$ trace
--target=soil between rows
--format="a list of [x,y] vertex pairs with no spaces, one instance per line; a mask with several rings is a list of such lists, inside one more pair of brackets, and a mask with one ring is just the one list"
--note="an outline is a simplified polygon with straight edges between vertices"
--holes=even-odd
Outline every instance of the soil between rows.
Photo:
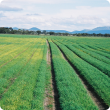
[[46,41],[47,43],[48,48],[47,53],[47,64],[49,68],[48,70],[51,75],[51,79],[49,79],[49,83],[50,84],[46,85],[45,93],[44,106],[44,110],[56,110],[55,103],[56,103],[55,98],[54,86],[53,75],[52,76],[53,72],[52,74],[51,60],[51,55],[49,43],[50,42]]

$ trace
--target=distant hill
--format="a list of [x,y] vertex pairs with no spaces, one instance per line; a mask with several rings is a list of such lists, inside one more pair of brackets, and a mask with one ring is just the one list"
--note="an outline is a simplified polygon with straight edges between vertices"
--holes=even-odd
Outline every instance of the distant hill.
[[33,27],[27,30],[34,31],[41,30],[39,28]]
[[20,28],[14,27],[13,26],[13,30],[18,30]]
[[29,28],[31,29],[27,29],[21,28],[13,27],[13,30],[23,29],[26,30],[34,31],[41,30],[35,27]]
[[[61,33],[71,33],[69,31],[63,30],[46,30],[46,32],[50,32]],[[31,27],[33,28],[27,29],[24,30],[35,31],[39,30],[44,31],[40,29],[35,27]],[[13,26],[13,30],[18,30],[20,28],[14,27]]]
[[86,29],[85,30],[77,31],[69,32],[73,34],[76,33],[86,33],[91,30]]
[[[68,33],[72,34],[79,33],[86,33],[90,34],[94,33],[97,34],[101,33],[102,34],[107,34],[105,33],[110,34],[110,27],[109,26],[105,26],[103,27],[98,27],[91,30],[85,29],[86,30],[76,31],[78,30],[71,32],[64,30],[46,30],[46,32],[50,32],[61,33]],[[33,28],[27,29],[24,30],[35,31],[39,30],[44,31],[40,29],[35,27],[31,27]],[[12,29],[17,30],[20,28],[15,27]]]
[[46,32],[50,32],[61,33],[71,33],[69,31],[63,30],[46,30]]
[[92,34],[93,33],[97,34],[101,33],[102,34],[107,34],[105,33],[110,34],[110,27],[106,26],[104,27],[98,27],[91,30],[87,30],[77,31],[70,32],[73,34],[76,33],[87,33]]
[[92,29],[92,31],[96,31],[103,30],[110,30],[110,27],[108,26],[104,26],[106,27],[99,27]]
[[105,34],[110,34],[110,30],[101,30],[97,31],[90,31],[86,33],[93,34],[91,33],[100,34],[98,33]]

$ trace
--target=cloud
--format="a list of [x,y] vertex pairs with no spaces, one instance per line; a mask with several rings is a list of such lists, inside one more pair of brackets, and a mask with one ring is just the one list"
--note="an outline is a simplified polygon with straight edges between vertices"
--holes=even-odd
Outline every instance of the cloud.
[[20,2],[25,3],[23,2],[27,3],[28,2],[33,3],[37,3],[40,4],[38,3],[43,4],[50,4],[63,3],[74,3],[76,1],[74,0],[13,0],[15,1],[11,0],[6,0],[3,2],[8,2],[6,3],[13,2]]
[[[46,21],[47,22],[51,24],[51,28],[54,28],[52,27],[57,28],[55,27],[65,29],[69,31],[78,30],[87,29],[91,29],[95,27],[100,26],[110,25],[110,21],[108,19],[104,18],[97,17],[93,16],[83,16],[71,17],[71,16],[67,18],[57,18],[59,17],[53,18],[53,17]],[[48,27],[50,27],[49,25]]]
[[34,13],[36,14],[25,14],[28,16],[43,16],[40,14]]
[[[109,7],[103,8],[94,8],[96,9],[89,7],[77,7],[76,9],[68,10],[63,10],[56,14],[48,15],[50,14],[40,14],[35,13],[33,14],[29,13],[27,14],[23,13],[19,13],[13,12],[14,14],[9,13],[11,12],[6,12],[5,15],[6,17],[0,20],[1,21],[0,24],[4,25],[3,24],[5,20],[5,25],[6,23],[8,27],[9,26],[21,28],[21,27],[26,28],[37,27],[43,30],[48,29],[62,29],[70,31],[76,30],[91,29],[100,26],[106,26],[110,25],[109,17],[110,19],[108,12],[109,14]],[[97,11],[93,12],[95,11],[92,12],[92,9]],[[98,12],[102,11],[101,12],[101,13]],[[89,13],[86,13],[87,11]],[[85,11],[86,9],[86,12]]]
[[82,16],[89,16],[104,17],[110,17],[110,13],[109,15],[110,11],[110,7],[97,7],[83,6],[78,6],[74,9],[63,9],[58,13],[54,16],[60,16],[58,17],[65,18],[63,17],[67,18],[69,16],[75,16],[73,17]]
[[12,7],[1,5],[0,6],[0,11],[22,11],[24,9],[16,7]]
[[0,17],[7,17],[2,13],[0,13]]
[[74,29],[72,30],[79,30],[84,29],[88,28],[86,29],[91,29],[95,27],[102,26],[110,26],[110,20],[109,22],[110,17],[109,12],[110,14],[110,7],[100,7],[80,6],[82,7],[77,7],[74,9],[64,9],[62,10],[58,13],[52,16],[50,20],[53,24],[57,24],[61,26],[65,26],[67,29],[67,30],[71,29],[70,30]]

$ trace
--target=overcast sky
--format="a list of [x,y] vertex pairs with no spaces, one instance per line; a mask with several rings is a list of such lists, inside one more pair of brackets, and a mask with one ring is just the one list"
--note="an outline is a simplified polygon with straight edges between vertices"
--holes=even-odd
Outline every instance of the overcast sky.
[[27,29],[32,27],[36,27],[42,30],[66,30],[70,31],[88,29],[92,29],[96,27],[106,26],[110,26],[110,3],[106,0],[3,0],[0,4],[0,27],[12,27],[25,28]]

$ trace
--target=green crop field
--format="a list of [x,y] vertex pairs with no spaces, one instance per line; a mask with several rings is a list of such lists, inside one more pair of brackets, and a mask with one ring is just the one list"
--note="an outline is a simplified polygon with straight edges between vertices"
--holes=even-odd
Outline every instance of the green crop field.
[[[46,36],[26,35],[22,35],[0,34],[0,107],[4,110],[63,110],[105,110],[110,107],[110,38],[96,37],[85,37],[63,36]],[[52,87],[53,85],[53,91]]]

